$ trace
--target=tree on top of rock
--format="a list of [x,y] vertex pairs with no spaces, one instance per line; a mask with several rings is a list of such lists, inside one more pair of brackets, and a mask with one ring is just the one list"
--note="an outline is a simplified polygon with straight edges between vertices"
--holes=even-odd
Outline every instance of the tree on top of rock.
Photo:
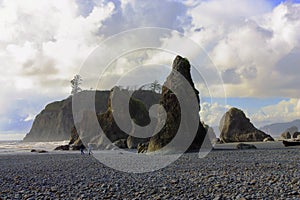
[[73,95],[77,93],[82,91],[82,88],[81,90],[80,86],[82,83],[82,79],[80,75],[75,75],[73,79],[71,81],[70,80],[72,89],[71,94]]
[[158,81],[156,79],[154,82],[150,84],[150,89],[151,91],[160,93],[162,88]]

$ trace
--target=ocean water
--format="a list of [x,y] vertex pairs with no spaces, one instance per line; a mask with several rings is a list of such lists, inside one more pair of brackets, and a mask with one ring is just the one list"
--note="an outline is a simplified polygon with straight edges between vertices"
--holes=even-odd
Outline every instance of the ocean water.
[[65,141],[47,142],[32,142],[14,141],[0,141],[0,154],[20,153],[24,153],[29,152],[33,149],[40,150],[45,150],[50,152],[54,150],[57,146],[62,145],[68,144],[70,142],[67,140]]

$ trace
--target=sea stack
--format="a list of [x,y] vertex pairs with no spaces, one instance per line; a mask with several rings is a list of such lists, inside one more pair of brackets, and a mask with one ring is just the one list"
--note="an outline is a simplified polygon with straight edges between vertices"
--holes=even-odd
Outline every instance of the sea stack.
[[[70,145],[76,146],[84,144],[85,146],[90,143],[93,143],[97,149],[106,149],[113,148],[112,143],[117,144],[121,144],[120,141],[125,141],[127,147],[127,142],[128,134],[132,135],[136,135],[136,130],[133,125],[133,121],[140,126],[145,126],[150,123],[150,119],[148,109],[150,106],[157,103],[160,95],[152,91],[147,91],[139,90],[134,92],[131,97],[130,91],[117,87],[113,87],[110,92],[107,101],[107,108],[105,112],[99,113],[96,115],[94,112],[88,111],[83,112],[82,121],[76,124],[72,131]],[[115,105],[124,105],[120,107],[113,108],[113,98]],[[136,148],[138,145],[128,145],[132,148]],[[129,108],[126,102],[129,98]],[[148,138],[141,141],[147,141],[150,139]],[[118,117],[119,121],[116,121],[115,117]],[[137,138],[130,138],[131,141]],[[125,127],[128,129],[120,129]]]
[[220,122],[220,133],[221,131],[220,137],[221,141],[226,143],[235,142],[253,142],[264,141],[264,139],[268,138],[269,142],[270,140],[274,141],[274,139],[269,135],[261,131],[254,127],[254,126],[246,116],[242,110],[236,108],[232,108],[224,114]]
[[[162,105],[165,111],[167,117],[164,125],[162,129],[155,135],[151,138],[148,147],[148,152],[153,152],[159,150],[164,147],[171,142],[176,135],[178,131],[180,124],[183,123],[182,126],[184,126],[185,133],[184,138],[194,138],[192,142],[189,145],[187,150],[195,150],[200,148],[202,144],[206,134],[206,130],[205,129],[200,121],[199,110],[200,112],[199,99],[199,92],[195,87],[191,75],[191,66],[189,62],[186,58],[182,58],[181,56],[177,56],[173,62],[172,71],[168,77],[162,88],[162,92],[160,100],[160,105]],[[166,85],[171,86],[176,89],[182,94],[188,94],[184,98],[188,100],[196,97],[197,99],[196,107],[189,108],[189,113],[190,121],[181,121],[181,114],[182,110],[187,108],[182,108],[174,91],[170,90]],[[178,79],[178,72],[188,81],[189,85],[192,89],[192,95],[185,93],[186,88],[187,89],[182,81]],[[175,151],[177,150],[181,151],[185,148],[184,140],[182,144],[171,146],[171,151]],[[195,123],[199,130],[196,129],[196,136],[189,129],[190,126],[194,126]]]

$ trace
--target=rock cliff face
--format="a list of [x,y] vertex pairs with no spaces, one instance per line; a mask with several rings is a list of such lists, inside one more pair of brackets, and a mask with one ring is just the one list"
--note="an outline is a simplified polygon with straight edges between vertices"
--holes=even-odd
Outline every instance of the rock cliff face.
[[[47,105],[43,111],[37,115],[34,121],[31,129],[29,133],[25,136],[24,141],[30,141],[34,142],[45,141],[43,142],[56,141],[69,140],[71,135],[71,131],[74,126],[74,122],[72,112],[72,96],[66,99],[61,101],[51,103]],[[109,91],[97,91],[95,96],[96,112],[104,112],[107,108],[107,104],[109,93]],[[85,96],[91,93],[93,91],[84,91],[75,95]]]
[[[128,136],[127,132],[134,135],[134,131],[131,120],[132,120],[137,124],[141,126],[145,126],[150,123],[150,119],[148,110],[153,104],[157,104],[159,99],[159,94],[149,91],[145,91],[139,90],[133,93],[130,99],[130,94],[127,90],[123,90],[115,86],[110,92],[109,97],[107,103],[107,108],[105,112],[99,113],[97,115],[97,122],[93,121],[95,113],[89,112],[84,113],[83,121],[82,121],[73,129],[71,138],[70,145],[75,146],[79,146],[83,143],[86,144],[91,143],[95,144],[97,149],[106,149],[110,147],[112,143],[117,141],[126,140]],[[114,104],[124,105],[128,97],[129,99],[129,116],[125,109],[128,105],[126,105],[117,110],[114,110],[112,104],[112,99],[115,98]],[[116,122],[114,117],[117,117],[122,123],[126,125],[126,130],[122,130]],[[95,128],[95,124],[100,126],[101,130]],[[102,136],[106,135],[107,139]]]
[[[128,135],[127,133],[131,132],[133,128],[131,120],[140,125],[145,126],[150,123],[149,113],[144,104],[139,100],[134,98],[130,98],[129,105],[129,112],[130,116],[126,115],[126,110],[118,110],[116,111],[112,109],[112,103],[111,99],[114,98],[115,93],[119,93],[115,103],[120,105],[127,101],[124,99],[130,97],[129,93],[125,90],[123,91],[116,87],[110,92],[110,97],[108,103],[108,108],[106,112],[98,116],[98,120],[105,134],[111,142],[115,142],[116,140],[123,139],[127,139]],[[124,131],[120,129],[116,122],[114,118],[117,116],[124,125],[129,129]],[[126,108],[127,106],[122,107]]]
[[230,110],[225,113],[220,122],[220,133],[221,131],[220,137],[221,141],[226,143],[233,142],[249,142],[264,141],[265,138],[270,138],[270,140],[274,140],[273,139],[270,135],[268,135],[254,127],[254,126],[250,121],[245,115],[243,111],[236,108],[231,108]]
[[72,101],[71,97],[64,100],[48,104],[42,112],[37,115],[34,121],[31,129],[29,133],[25,136],[24,141],[33,141],[31,142],[40,141],[55,141],[68,140],[70,137],[70,129],[74,126],[72,112],[71,113]]
[[[51,103],[46,106],[36,117],[34,121],[31,129],[29,133],[25,136],[24,141],[30,142],[28,141],[37,142],[41,141],[45,142],[54,141],[70,140],[70,144],[81,145],[81,142],[78,136],[77,132],[75,128],[72,112],[72,96],[64,100]],[[112,124],[113,122],[109,120],[111,116],[109,113],[109,99],[110,91],[96,91],[95,98],[95,106],[98,117],[102,118],[102,122],[108,125],[109,123]],[[132,100],[131,102],[142,101],[142,104],[137,104],[140,105],[145,106],[144,109],[148,110],[150,106],[158,102],[160,95],[151,91],[139,90],[132,94],[132,97],[136,100]],[[77,94],[79,98],[77,99],[84,101],[84,97],[91,95],[95,91],[84,91]],[[133,118],[140,118],[139,114],[138,109],[131,108],[131,114]],[[88,111],[87,110],[84,114],[85,121],[88,122],[90,117],[96,113]],[[84,124],[88,127],[88,123]],[[114,140],[112,135],[112,139]]]
[[[167,85],[177,89],[182,94],[186,94],[188,95],[183,98],[187,99],[192,98],[184,91],[186,89],[183,83],[176,74],[179,72],[188,82],[190,86],[193,89],[192,94],[193,92],[197,99],[196,107],[191,109],[190,112],[192,118],[189,121],[192,123],[198,123],[198,130],[195,138],[189,148],[189,150],[195,149],[199,149],[204,139],[206,133],[205,129],[200,121],[199,112],[200,108],[199,103],[199,93],[194,86],[191,76],[190,72],[191,68],[190,64],[188,60],[179,56],[177,56],[174,61],[172,67],[172,72],[167,78],[166,82],[162,88],[162,94],[160,100],[160,104],[164,107],[167,117],[164,125],[160,132],[151,138],[148,147],[148,152],[156,151],[164,147],[171,142],[176,135],[178,130],[181,123],[183,123],[182,126],[184,126],[185,134],[184,138],[194,138],[190,135],[192,131],[189,131],[189,125],[187,121],[181,122],[181,109],[186,109],[181,107],[179,101],[175,93],[166,86]],[[175,146],[171,146],[172,150],[182,150],[181,144],[177,143]],[[186,144],[182,144],[183,147]]]

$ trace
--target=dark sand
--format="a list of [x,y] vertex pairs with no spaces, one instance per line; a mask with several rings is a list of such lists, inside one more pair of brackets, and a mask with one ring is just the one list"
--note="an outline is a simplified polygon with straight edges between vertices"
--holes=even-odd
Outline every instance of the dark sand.
[[63,153],[4,155],[0,155],[0,199],[300,199],[300,148],[269,148],[271,149],[213,151],[205,159],[199,159],[197,153],[186,154],[170,166],[154,172],[141,174],[131,174],[118,171],[108,168],[91,156],[78,153]]

